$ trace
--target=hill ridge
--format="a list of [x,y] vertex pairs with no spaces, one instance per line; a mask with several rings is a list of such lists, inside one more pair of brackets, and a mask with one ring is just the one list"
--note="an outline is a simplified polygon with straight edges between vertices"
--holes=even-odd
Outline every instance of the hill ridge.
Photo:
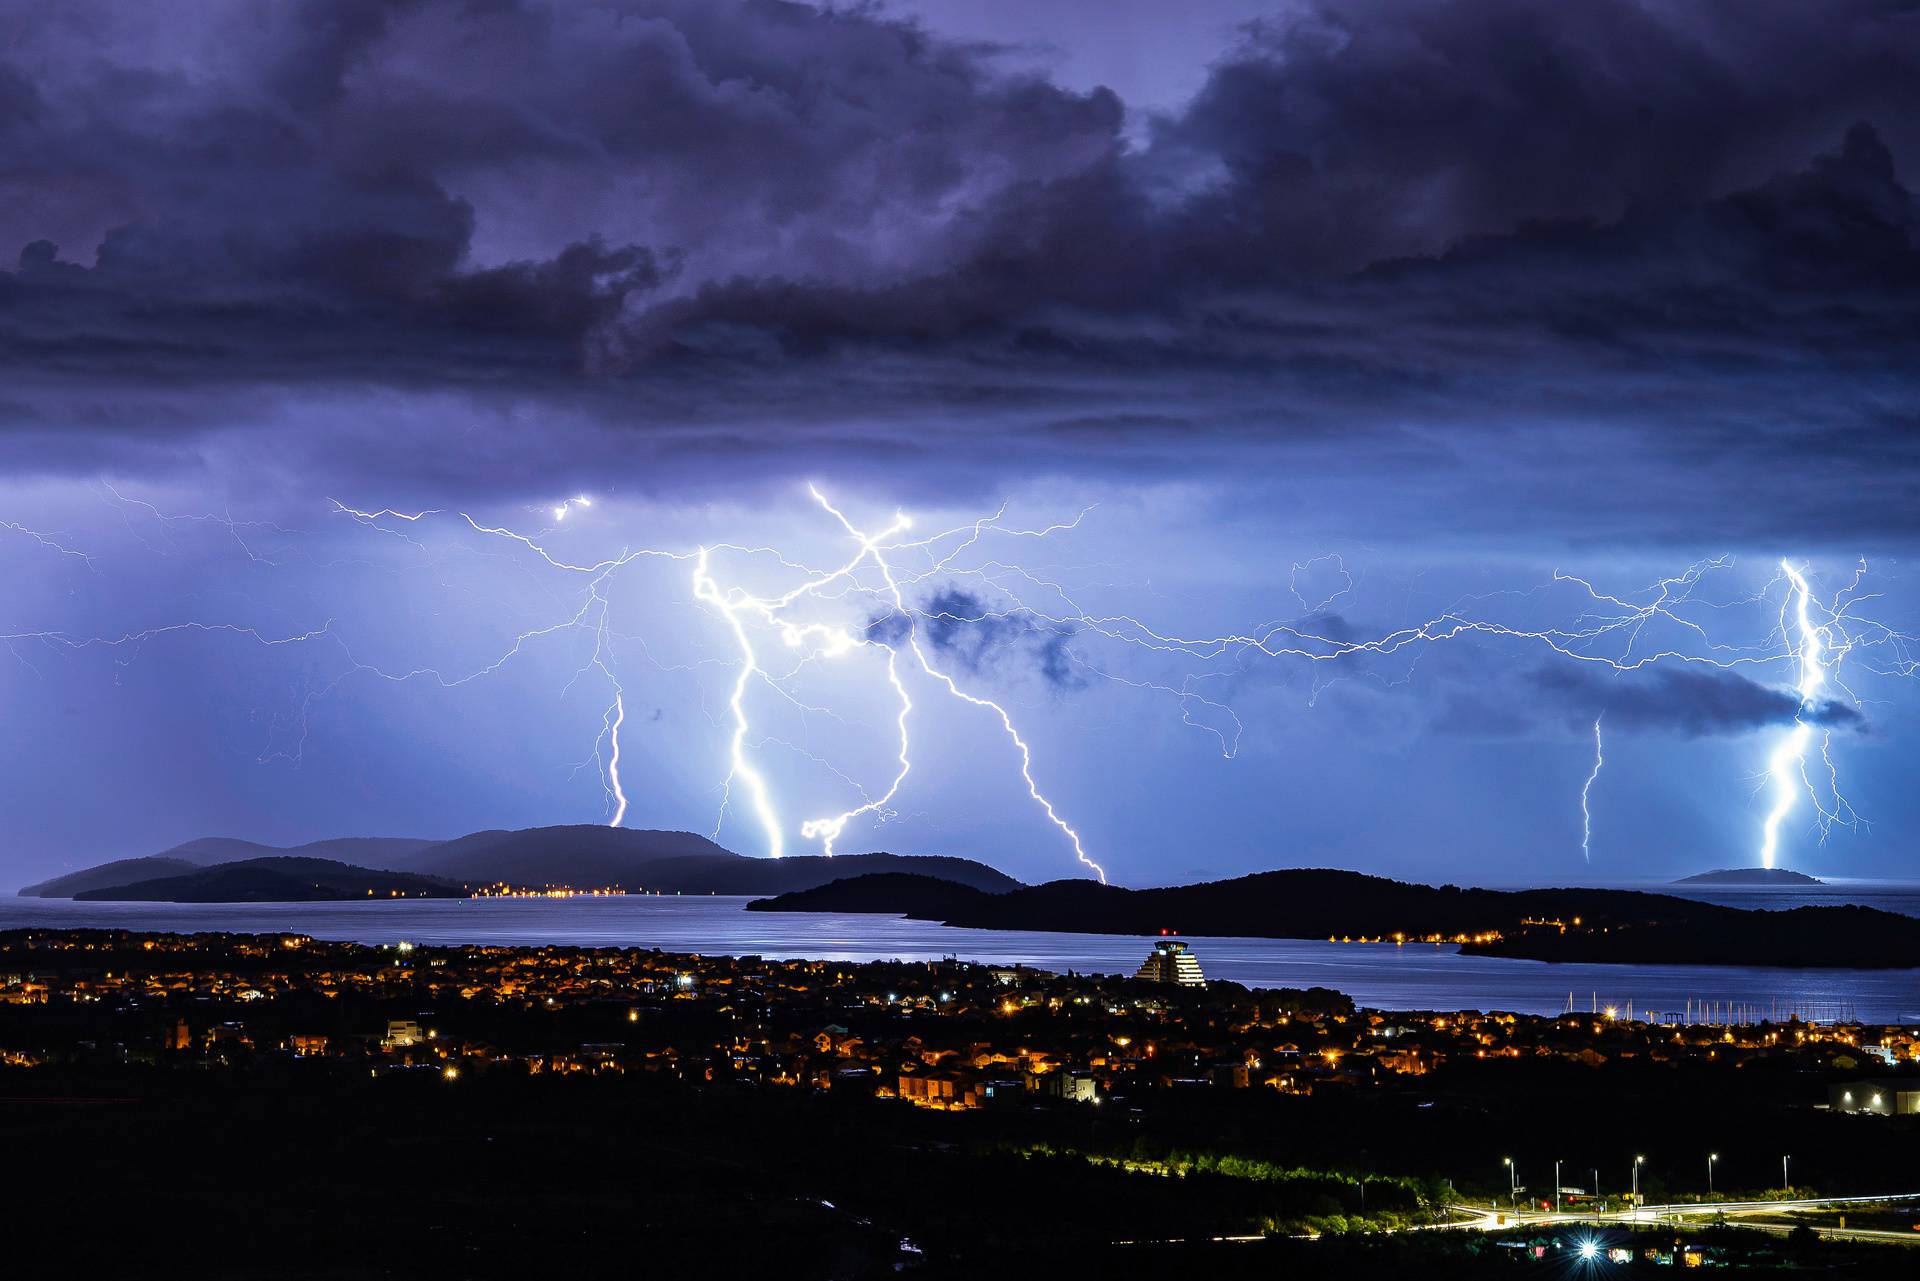
[[[888,872],[927,873],[994,893],[1021,887],[1021,882],[980,861],[945,855],[900,855],[882,851],[834,856],[792,855],[782,859],[751,858],[728,850],[702,835],[686,832],[575,824],[525,829],[486,829],[443,841],[351,836],[280,849],[229,837],[199,838],[150,856],[117,860],[22,888],[21,895],[104,899],[113,891],[191,876],[197,871],[265,859],[316,857],[321,850],[343,854],[332,862],[364,872],[423,877],[468,887],[492,884],[752,895],[778,894],[813,887],[853,875]],[[215,878],[192,883],[198,888],[220,883]]]
[[78,901],[256,902],[330,901],[353,898],[458,897],[466,895],[466,887],[426,876],[359,867],[329,859],[298,856],[267,856],[219,864],[183,874],[82,891],[73,896]]
[[1909,968],[1920,955],[1920,919],[1862,906],[1802,907],[1780,912],[1723,906],[1668,894],[1596,888],[1501,890],[1422,885],[1336,869],[1279,869],[1221,881],[1139,890],[1068,879],[1000,893],[983,893],[922,876],[848,878],[811,891],[753,902],[748,910],[889,913],[971,928],[1079,933],[1328,939],[1395,944],[1446,941],[1465,953],[1536,960],[1804,967]]

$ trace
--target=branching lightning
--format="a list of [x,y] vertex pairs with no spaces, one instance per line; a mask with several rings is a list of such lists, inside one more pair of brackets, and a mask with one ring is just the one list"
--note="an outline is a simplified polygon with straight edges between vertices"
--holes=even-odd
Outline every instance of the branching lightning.
[[[1803,573],[1783,559],[1779,567],[1791,586],[1780,607],[1780,629],[1792,649],[1799,673],[1795,688],[1799,703],[1794,725],[1785,732],[1769,758],[1767,781],[1774,797],[1761,831],[1760,866],[1774,868],[1779,848],[1781,826],[1803,792],[1816,808],[1823,839],[1835,822],[1851,826],[1857,820],[1851,805],[1838,791],[1837,774],[1831,756],[1832,730],[1821,730],[1821,758],[1826,770],[1832,805],[1824,804],[1807,771],[1807,755],[1816,727],[1807,718],[1816,710],[1818,695],[1827,682],[1827,662],[1837,664],[1846,647],[1832,645],[1832,629],[1844,612],[1836,605],[1827,624],[1815,622],[1812,591]],[[1860,578],[1858,571],[1846,595],[1851,595]]]
[[[745,701],[751,683],[761,674],[754,646],[739,613],[739,604],[720,588],[709,572],[709,552],[702,548],[693,574],[696,598],[714,606],[725,619],[739,649],[740,666],[728,701],[735,726],[729,740],[730,771],[727,777],[721,812],[722,821],[736,780],[744,784],[767,839],[767,855],[777,858],[784,854],[784,829],[773,806],[767,783],[752,762],[746,745],[750,726]],[[714,835],[718,837],[720,820],[716,820]]]
[[0,528],[22,535],[63,556],[79,560],[90,570],[97,570],[92,555],[68,546],[57,535],[29,528],[12,521],[0,521]]
[[[1041,792],[1032,773],[1032,751],[1001,704],[961,689],[951,676],[933,665],[920,638],[918,619],[908,608],[898,579],[883,553],[880,540],[890,536],[886,533],[872,539],[862,533],[816,489],[809,490],[822,507],[839,520],[848,533],[861,541],[864,553],[871,557],[881,573],[893,608],[908,619],[907,642],[921,671],[945,687],[956,699],[993,712],[1019,753],[1021,774],[1029,795],[1041,808],[1049,821],[1069,839],[1077,860],[1105,883],[1105,869],[1087,855],[1080,833],[1059,815],[1051,801]],[[905,718],[911,705],[890,661],[888,670],[903,703],[899,722],[901,738],[901,769],[887,795],[893,795],[909,769]],[[905,517],[897,518],[894,529],[906,527]],[[834,829],[835,835],[844,823],[844,817]]]
[[[562,694],[583,678],[608,694],[590,759],[601,776],[608,824],[623,825],[631,806],[622,766],[628,690],[620,671],[636,654],[661,673],[722,664],[727,670],[716,839],[739,801],[768,856],[784,856],[797,836],[831,856],[855,828],[892,820],[904,793],[926,786],[915,767],[914,724],[928,712],[923,687],[991,718],[1011,748],[1028,799],[1088,872],[1105,880],[1105,870],[1038,781],[1034,749],[1006,702],[983,693],[993,655],[951,648],[956,630],[1002,647],[1043,643],[1064,684],[1099,682],[1176,705],[1182,721],[1213,737],[1222,758],[1233,760],[1245,732],[1234,691],[1266,663],[1303,664],[1314,673],[1312,696],[1342,679],[1405,685],[1425,650],[1461,643],[1537,648],[1551,660],[1631,673],[1657,665],[1766,670],[1792,664],[1799,712],[1770,753],[1760,861],[1774,865],[1783,823],[1806,792],[1822,828],[1859,821],[1838,787],[1831,729],[1821,725],[1822,692],[1830,685],[1858,703],[1836,674],[1845,654],[1875,675],[1920,675],[1907,649],[1914,638],[1862,614],[1864,564],[1831,602],[1818,600],[1805,572],[1782,561],[1778,576],[1752,592],[1730,594],[1708,585],[1731,570],[1729,559],[1705,560],[1637,592],[1603,591],[1589,579],[1559,572],[1534,587],[1459,598],[1417,623],[1364,635],[1327,611],[1360,588],[1342,557],[1329,552],[1291,565],[1283,588],[1303,613],[1230,634],[1197,634],[1082,604],[1090,588],[989,554],[989,540],[1025,543],[1071,535],[1090,513],[1024,530],[1004,526],[1005,509],[920,537],[903,513],[870,534],[816,487],[809,497],[852,544],[842,560],[817,568],[769,546],[719,540],[681,549],[629,548],[598,559],[550,551],[552,529],[528,534],[453,509],[369,510],[334,502],[333,511],[435,564],[431,524],[504,546],[498,555],[535,578],[578,583],[578,592],[543,590],[560,608],[520,628],[497,653],[459,669],[364,662],[332,620],[283,632],[229,619],[193,619],[97,637],[47,629],[0,632],[17,657],[29,643],[63,653],[137,654],[145,643],[188,633],[229,633],[269,646],[326,645],[343,661],[335,674],[310,686],[298,703],[298,744],[262,757],[300,761],[312,708],[352,677],[458,688],[498,672],[536,645],[583,634],[593,642]],[[642,639],[615,628],[611,584],[641,561],[687,567],[693,601],[719,624],[727,655],[676,668],[655,662]],[[891,708],[891,764],[864,785],[833,760],[840,742],[876,730],[800,694],[799,674],[830,662]],[[299,532],[222,516],[172,516],[109,488],[112,506],[160,522],[156,554],[171,554],[172,530],[204,523],[223,530],[255,566],[276,567],[241,531],[263,528],[289,540]],[[791,755],[852,795],[792,826],[783,814],[775,753]],[[824,749],[765,727],[774,713],[832,720],[836,746]],[[1582,858],[1591,859],[1593,788],[1605,764],[1600,717],[1594,717],[1594,762],[1581,790]],[[99,573],[95,555],[9,521],[0,525]],[[570,529],[599,514],[590,495],[578,495],[543,509]],[[1730,641],[1729,614],[1747,609],[1777,612],[1776,626]],[[924,603],[954,582],[971,582],[965,610]],[[742,586],[749,567],[787,585],[770,593]],[[1808,762],[1819,731],[1820,787]],[[1327,586],[1307,590],[1304,580],[1318,566]],[[1545,610],[1563,621],[1542,627],[1531,617]]]

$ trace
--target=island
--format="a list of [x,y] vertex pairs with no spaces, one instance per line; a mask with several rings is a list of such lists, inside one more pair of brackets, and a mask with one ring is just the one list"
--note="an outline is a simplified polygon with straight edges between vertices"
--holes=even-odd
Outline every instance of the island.
[[433,877],[371,869],[322,858],[269,857],[246,860],[113,886],[102,886],[76,891],[70,896],[79,901],[146,901],[194,903],[227,902],[286,902],[405,898],[467,898],[469,887]]
[[1074,879],[994,893],[923,876],[853,877],[813,889],[754,901],[748,910],[896,914],[970,928],[1116,934],[1305,938],[1364,944],[1450,944],[1469,954],[1549,961],[1845,968],[1908,968],[1920,963],[1920,918],[1855,906],[1800,907],[1789,911],[1748,910],[1665,894],[1593,888],[1506,891],[1412,884],[1336,869],[1284,869],[1210,883],[1135,890]]
[[658,894],[774,895],[812,889],[852,875],[914,873],[987,893],[1025,888],[1022,882],[986,864],[962,857],[874,852],[834,856],[800,855],[772,860],[741,855],[695,833],[563,824],[529,829],[479,831],[446,841],[377,837],[335,838],[284,848],[228,837],[199,838],[150,855],[113,860],[21,888],[20,896],[101,901],[255,902],[517,895]]
[[1766,886],[1800,886],[1821,885],[1825,882],[1809,875],[1786,868],[1738,868],[1707,871],[1675,880],[1674,885],[1695,885],[1745,887]]

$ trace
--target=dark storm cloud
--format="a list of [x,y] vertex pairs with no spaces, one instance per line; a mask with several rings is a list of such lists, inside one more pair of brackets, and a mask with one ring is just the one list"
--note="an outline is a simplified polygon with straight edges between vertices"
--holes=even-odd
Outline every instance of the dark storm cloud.
[[[855,282],[943,267],[948,207],[991,198],[998,187],[1072,171],[1112,145],[1121,110],[1109,94],[1082,96],[991,74],[979,52],[934,41],[909,25],[782,4],[640,3],[591,9],[325,0],[202,27],[234,43],[213,74],[192,54],[140,46],[147,32],[111,7],[94,10],[84,39],[55,17],[20,24],[0,97],[17,138],[5,158],[0,230],[36,247],[8,288],[7,312],[82,360],[125,347],[186,373],[244,379],[265,358],[309,359],[311,376],[406,374],[412,361],[441,362],[421,372],[459,379],[504,354],[466,331],[517,331],[525,365],[567,374],[602,363],[593,337],[624,306],[655,290],[684,263],[697,280],[790,264],[812,278]],[[75,240],[66,250],[88,270],[50,272],[49,245]],[[348,333],[365,334],[352,353],[339,350]]]
[[1531,679],[1533,697],[1527,711],[1536,717],[1560,713],[1587,723],[1599,716],[1609,728],[1697,737],[1746,732],[1772,725],[1787,725],[1798,719],[1827,728],[1863,729],[1866,719],[1855,706],[1836,700],[1822,700],[1803,710],[1798,695],[1790,689],[1762,684],[1734,671],[1705,668],[1654,668],[1623,674],[1589,666],[1559,665],[1537,669]]
[[[1859,705],[1836,698],[1821,698],[1805,708],[1791,686],[1765,683],[1741,670],[1704,664],[1664,663],[1622,670],[1609,662],[1537,661],[1509,645],[1471,641],[1416,648],[1396,655],[1353,654],[1339,659],[1324,676],[1330,696],[1323,700],[1354,732],[1381,738],[1416,732],[1482,739],[1537,739],[1568,731],[1584,736],[1598,717],[1609,731],[1688,739],[1742,734],[1801,721],[1827,729],[1868,732],[1871,725]],[[1303,681],[1297,667],[1256,665],[1208,691],[1230,699],[1261,685]],[[1344,640],[1385,634],[1383,629],[1353,627],[1337,615],[1321,615],[1293,626],[1295,636]],[[1403,695],[1410,692],[1418,701],[1414,713]]]
[[[0,423],[0,458],[17,467],[94,467],[253,432],[320,469],[414,474],[450,488],[515,488],[537,472],[639,462],[657,479],[790,471],[798,461],[886,471],[905,489],[989,487],[1003,471],[1242,475],[1257,448],[1303,482],[1389,483],[1421,522],[1482,529],[1527,514],[1593,537],[1818,537],[1907,531],[1920,454],[1913,369],[1920,360],[1920,217],[1900,175],[1920,171],[1920,8],[1888,2],[1538,5],[1514,0],[1301,4],[1241,34],[1191,103],[1126,141],[1122,103],[1006,71],[995,48],[952,42],[879,10],[661,0],[587,7],[397,1],[147,11],[126,5],[69,5],[12,23],[0,60],[0,257],[0,359],[21,412]],[[458,395],[460,402],[361,437],[314,431],[259,387],[291,404],[314,388]],[[529,445],[528,405],[550,446]]]
[[1074,631],[1039,618],[1028,610],[994,607],[977,594],[955,586],[938,590],[909,615],[896,611],[871,618],[866,629],[867,638],[894,647],[903,646],[914,633],[939,656],[955,660],[964,670],[977,674],[994,667],[1015,666],[1030,668],[1055,690],[1078,690],[1087,684],[1068,647]]
[[1213,209],[1281,262],[1357,268],[1380,258],[1435,251],[1462,237],[1544,219],[1612,220],[1635,208],[1661,210],[1695,204],[1801,165],[1856,119],[1892,117],[1916,101],[1910,74],[1917,36],[1912,5],[1874,2],[1819,7],[1715,2],[1542,5],[1526,0],[1388,0],[1364,5],[1301,5],[1252,28],[1184,113],[1161,124],[1159,149],[1224,171],[1227,180]]

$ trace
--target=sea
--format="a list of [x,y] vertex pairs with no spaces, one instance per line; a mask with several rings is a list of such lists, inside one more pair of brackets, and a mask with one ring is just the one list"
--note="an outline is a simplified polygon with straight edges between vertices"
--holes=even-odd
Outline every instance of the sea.
[[[1123,974],[1136,970],[1151,945],[1141,936],[966,929],[884,915],[747,912],[747,897],[634,895],[617,897],[452,899],[278,904],[201,904],[78,902],[58,899],[0,898],[0,929],[100,927],[174,931],[297,932],[318,938],[373,943],[547,945],[656,948],[675,952],[856,961],[958,959],[1063,972]],[[1557,963],[1460,955],[1453,945],[1340,943],[1315,940],[1188,936],[1187,941],[1208,976],[1266,988],[1328,987],[1346,993],[1363,1007],[1387,1010],[1493,1010],[1536,1014],[1613,1009],[1620,1015],[1714,1022],[1798,1016],[1823,1021],[1845,1018],[1881,1023],[1920,1022],[1920,969],[1850,970]],[[1774,909],[1853,902],[1920,917],[1920,883],[1850,880],[1805,887],[1723,888],[1625,885],[1745,908]]]

